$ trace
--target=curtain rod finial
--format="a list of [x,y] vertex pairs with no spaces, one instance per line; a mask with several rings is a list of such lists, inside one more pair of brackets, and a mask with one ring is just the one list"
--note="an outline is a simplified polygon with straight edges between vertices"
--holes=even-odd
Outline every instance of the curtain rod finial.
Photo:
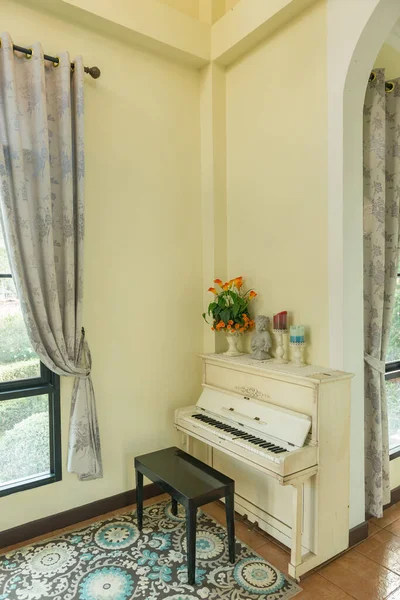
[[94,66],[95,67],[84,67],[84,71],[89,74],[93,79],[97,79],[100,77],[101,73],[100,69],[98,67]]

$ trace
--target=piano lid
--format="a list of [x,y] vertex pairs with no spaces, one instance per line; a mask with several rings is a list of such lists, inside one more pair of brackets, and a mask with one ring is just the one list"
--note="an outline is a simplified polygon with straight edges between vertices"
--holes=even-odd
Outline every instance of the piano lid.
[[222,391],[206,387],[203,391],[196,406],[224,418],[254,429],[269,436],[274,437],[302,448],[311,426],[311,418],[307,415],[253,399],[249,399]]

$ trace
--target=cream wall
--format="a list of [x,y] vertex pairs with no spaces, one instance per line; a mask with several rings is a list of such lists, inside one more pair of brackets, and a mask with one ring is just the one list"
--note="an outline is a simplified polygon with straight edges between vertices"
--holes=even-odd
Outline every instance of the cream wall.
[[285,309],[291,313],[291,322],[306,325],[309,330],[307,360],[324,366],[329,362],[328,323],[327,224],[327,114],[325,37],[325,2],[319,1],[227,70],[226,81],[227,113],[227,210],[228,276],[244,275],[248,285],[255,288],[259,295],[254,304],[254,312],[269,315]]
[[213,23],[219,19],[230,10],[232,10],[240,0],[157,0],[160,2],[191,17]]
[[63,480],[58,483],[0,498],[0,530],[5,529],[130,489],[134,486],[132,463],[135,455],[178,442],[172,425],[174,408],[195,401],[199,393],[200,371],[196,355],[202,348],[202,286],[200,176],[199,73],[64,21],[59,21],[46,12],[38,12],[11,0],[1,0],[0,11],[2,28],[10,32],[16,43],[27,45],[39,38],[47,52],[55,54],[66,47],[73,55],[83,53],[87,65],[99,65],[103,76],[97,81],[86,78],[86,188],[85,325],[93,357],[93,377],[97,398],[104,465],[104,479],[82,483],[65,471],[71,381],[62,380]]
[[241,0],[225,0],[225,12],[229,12],[228,11],[233,9],[238,3]]
[[194,18],[199,19],[199,0],[157,0],[162,3],[166,4],[175,9]]
[[381,49],[375,61],[374,68],[385,68],[385,73],[386,79],[391,79],[395,78],[400,77],[400,52],[399,52],[389,44],[384,44]]

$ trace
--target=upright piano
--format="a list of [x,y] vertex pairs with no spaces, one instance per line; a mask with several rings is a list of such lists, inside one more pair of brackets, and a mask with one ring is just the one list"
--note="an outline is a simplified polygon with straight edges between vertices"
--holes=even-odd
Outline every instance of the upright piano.
[[271,360],[259,362],[249,356],[229,357],[222,354],[202,354],[203,368],[202,393],[196,405],[183,407],[175,412],[175,427],[183,433],[187,452],[194,452],[193,439],[197,454],[205,453],[207,462],[233,478],[236,483],[235,509],[257,523],[264,530],[291,548],[289,574],[297,580],[304,574],[347,548],[349,536],[349,480],[350,390],[352,374],[315,366],[296,367],[290,364],[277,364]]

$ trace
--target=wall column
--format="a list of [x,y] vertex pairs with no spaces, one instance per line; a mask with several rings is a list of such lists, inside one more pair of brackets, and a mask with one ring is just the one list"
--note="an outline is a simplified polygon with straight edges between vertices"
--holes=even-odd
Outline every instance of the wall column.
[[[203,265],[203,278],[204,296],[203,303],[205,311],[212,296],[206,291],[211,285],[215,277],[227,279],[227,242],[226,229],[227,225],[226,202],[226,115],[225,70],[212,63],[201,70],[200,93],[201,151],[201,189],[202,211]],[[219,345],[222,340],[205,326],[204,335],[204,352],[212,352],[220,350]]]

